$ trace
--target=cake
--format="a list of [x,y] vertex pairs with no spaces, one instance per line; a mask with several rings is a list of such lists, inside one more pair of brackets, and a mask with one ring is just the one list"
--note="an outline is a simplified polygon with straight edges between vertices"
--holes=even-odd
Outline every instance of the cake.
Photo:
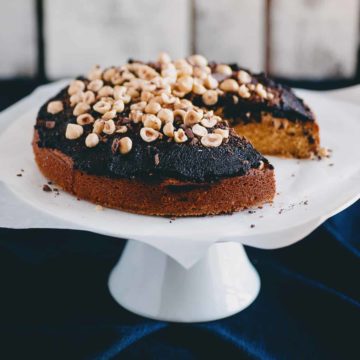
[[[186,59],[172,61],[167,54],[161,54],[155,63],[146,63],[131,60],[123,66],[104,69],[97,66],[91,70],[87,77],[79,77],[43,105],[39,110],[34,131],[33,146],[36,161],[43,174],[50,180],[79,198],[108,207],[141,214],[168,216],[193,216],[229,213],[273,201],[275,193],[274,169],[267,159],[256,150],[248,139],[238,134],[231,126],[238,118],[228,116],[229,98],[240,97],[242,85],[236,76],[236,69],[222,64],[224,71],[233,71],[228,79],[218,80],[214,69],[220,69],[222,65],[209,64],[203,56],[193,55]],[[228,80],[235,80],[239,86],[237,93],[230,89]],[[250,101],[257,101],[260,95],[256,93]],[[263,84],[268,94],[273,93]],[[256,78],[256,90],[260,80]]]

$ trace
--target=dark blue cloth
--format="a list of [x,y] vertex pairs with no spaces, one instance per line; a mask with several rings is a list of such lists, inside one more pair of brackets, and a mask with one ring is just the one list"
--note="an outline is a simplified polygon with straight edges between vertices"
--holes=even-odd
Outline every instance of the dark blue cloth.
[[331,219],[304,240],[287,248],[269,251],[247,248],[248,255],[261,275],[262,287],[259,297],[248,309],[227,319],[208,323],[184,325],[153,321],[132,314],[121,308],[111,297],[107,288],[108,275],[120,255],[125,241],[84,232],[60,230],[0,230],[0,359],[7,359],[129,359],[197,359],[209,356],[216,358],[291,359],[351,359],[360,358],[359,344],[360,304],[360,202],[354,205]]

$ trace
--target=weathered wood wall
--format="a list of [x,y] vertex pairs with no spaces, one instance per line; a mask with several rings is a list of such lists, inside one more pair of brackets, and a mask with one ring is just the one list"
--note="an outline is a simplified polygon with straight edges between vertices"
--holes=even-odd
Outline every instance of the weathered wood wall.
[[[82,73],[96,63],[105,65],[121,63],[128,58],[151,59],[161,50],[167,51],[175,58],[187,55],[193,51],[205,54],[209,59],[239,63],[256,71],[267,70],[273,75],[291,78],[352,78],[356,72],[359,41],[360,0],[151,0],[70,0],[12,0],[0,2],[0,47],[1,51],[0,78],[20,76],[34,76],[42,65],[48,78],[53,79]],[[39,51],[37,38],[40,20],[42,20],[44,45]],[[37,6],[43,9],[41,17],[35,10]]]

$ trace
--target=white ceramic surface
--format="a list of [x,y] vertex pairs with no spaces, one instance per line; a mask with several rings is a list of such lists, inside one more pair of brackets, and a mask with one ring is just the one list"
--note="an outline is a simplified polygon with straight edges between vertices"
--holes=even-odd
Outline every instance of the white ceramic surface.
[[260,281],[257,273],[249,261],[242,245],[234,242],[220,243],[212,245],[206,255],[199,260],[192,268],[186,269],[177,262],[160,251],[150,246],[137,241],[129,241],[122,256],[110,275],[109,284],[110,292],[117,302],[125,308],[137,314],[159,320],[182,322],[195,322],[215,320],[229,316],[242,310],[252,303],[260,290]]
[[[247,306],[257,294],[258,279],[243,253],[238,250],[226,261],[214,259],[223,259],[226,253],[221,243],[212,248],[213,243],[233,241],[260,248],[271,249],[287,246],[303,238],[329,217],[358,200],[360,192],[360,164],[358,157],[360,150],[360,106],[340,101],[310,91],[299,91],[300,96],[304,97],[318,115],[321,131],[322,145],[333,149],[331,158],[320,161],[305,160],[301,161],[275,158],[270,159],[275,166],[278,193],[273,204],[265,206],[261,209],[254,209],[254,213],[242,212],[227,216],[177,219],[173,222],[165,218],[141,216],[108,209],[98,212],[93,205],[62,192],[59,196],[41,191],[46,181],[35,166],[30,145],[33,125],[38,107],[65,83],[61,82],[43,87],[26,99],[0,115],[0,123],[4,130],[0,136],[0,179],[16,197],[49,219],[40,225],[46,227],[64,227],[87,230],[117,237],[137,240],[158,249],[173,259],[145,246],[131,245],[111,276],[110,285],[113,296],[127,308],[150,317],[183,321],[199,321],[224,317]],[[0,209],[12,209],[13,214],[0,215],[0,225],[18,228],[29,226],[36,219],[30,210],[24,222],[16,216],[16,209],[10,206],[8,194],[0,199]],[[226,278],[219,275],[231,271],[236,272],[240,270],[248,272],[249,282],[241,276],[233,276],[229,286],[220,280]],[[235,294],[230,307],[226,299],[226,288]],[[174,295],[184,299],[184,307],[179,307]],[[191,293],[198,301],[198,305],[187,299],[191,299]],[[15,176],[21,169],[25,170],[22,177]],[[244,295],[248,301],[240,302]],[[178,279],[182,279],[184,286],[180,285]],[[145,259],[138,260],[142,253]]]

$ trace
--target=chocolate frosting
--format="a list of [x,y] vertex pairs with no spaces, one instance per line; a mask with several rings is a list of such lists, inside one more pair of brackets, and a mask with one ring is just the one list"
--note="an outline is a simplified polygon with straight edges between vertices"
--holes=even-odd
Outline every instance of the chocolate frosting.
[[[148,143],[143,141],[140,137],[140,125],[129,121],[129,105],[114,119],[117,125],[125,125],[129,128],[125,135],[116,133],[110,136],[101,136],[99,144],[94,148],[86,148],[85,143],[85,138],[92,130],[92,125],[84,125],[84,135],[76,140],[69,140],[65,138],[67,124],[76,122],[76,117],[72,114],[73,109],[70,105],[66,87],[41,107],[35,127],[39,135],[38,146],[59,150],[73,159],[74,167],[89,174],[102,175],[114,178],[142,178],[148,181],[167,178],[173,178],[193,182],[210,182],[226,177],[244,175],[252,168],[258,168],[262,161],[268,167],[272,168],[268,161],[246,140],[238,136],[231,130],[229,139],[219,147],[204,147],[196,137],[185,143],[180,144],[164,139]],[[248,70],[244,69],[252,75],[252,84],[262,83],[274,96],[272,100],[265,100],[258,97],[243,99],[236,95],[229,93],[221,95],[216,106],[205,106],[201,97],[193,94],[185,96],[196,105],[215,111],[221,109],[224,118],[236,121],[253,121],[261,118],[262,112],[268,112],[277,117],[284,117],[291,121],[315,121],[313,114],[303,101],[294,94],[291,89],[275,82],[263,74],[251,74]],[[118,150],[118,140],[124,136],[130,137],[133,143],[133,148],[128,154],[122,155]],[[61,100],[64,105],[64,111],[53,115],[47,112],[47,103],[54,100]],[[215,78],[220,81],[227,78],[215,72],[216,64],[211,62],[209,65]],[[228,77],[236,78],[236,72],[241,69],[235,64],[231,64],[233,74]],[[97,119],[99,114],[93,110],[89,112]],[[158,63],[148,65],[158,70]],[[79,78],[86,83],[87,79]]]
[[215,148],[207,148],[194,141],[180,144],[160,140],[150,143],[144,142],[139,135],[139,125],[128,122],[126,115],[127,109],[119,115],[118,122],[126,123],[130,130],[125,134],[133,140],[133,147],[130,153],[123,155],[117,150],[117,139],[121,138],[122,134],[117,134],[111,137],[102,139],[96,148],[87,148],[84,141],[86,134],[90,133],[92,129],[91,125],[84,126],[84,135],[76,140],[69,140],[65,138],[65,131],[68,123],[76,123],[76,118],[73,114],[65,88],[60,93],[50,100],[62,100],[64,104],[64,111],[54,115],[49,114],[46,109],[48,102],[41,107],[35,127],[39,135],[38,146],[58,150],[71,157],[75,168],[90,174],[108,176],[114,178],[142,178],[147,180],[156,179],[173,178],[186,181],[199,182],[210,182],[225,177],[244,175],[252,168],[258,167],[261,161],[271,166],[265,158],[253,148],[247,140],[238,136],[232,131],[227,143]]

